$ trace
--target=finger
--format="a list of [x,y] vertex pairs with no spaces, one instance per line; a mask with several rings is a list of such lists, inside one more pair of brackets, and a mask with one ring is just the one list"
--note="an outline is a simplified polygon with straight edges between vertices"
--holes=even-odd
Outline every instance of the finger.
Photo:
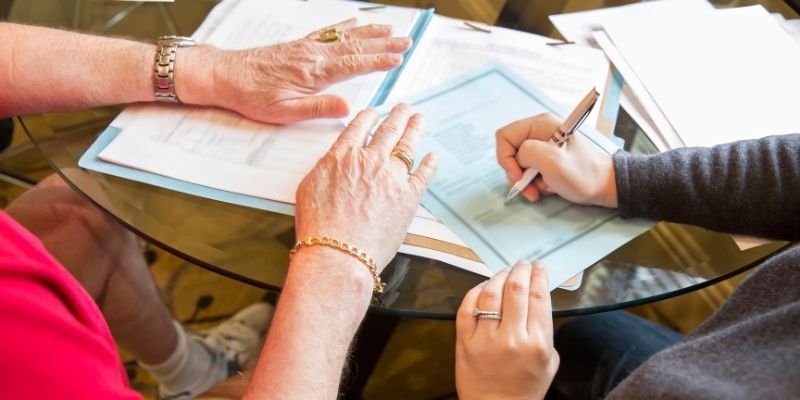
[[[392,149],[403,151],[413,156],[416,152],[417,143],[424,129],[424,117],[420,114],[414,114],[410,118],[402,135]],[[393,162],[400,168],[404,170],[409,169],[405,162],[397,157],[391,157]],[[410,174],[412,170],[406,171]]]
[[345,29],[341,29],[340,35],[342,41],[348,41],[361,39],[384,38],[389,37],[392,33],[392,25],[382,24],[369,24]]
[[336,151],[340,149],[355,147],[362,147],[366,141],[368,134],[377,121],[378,115],[377,111],[373,109],[366,109],[359,112],[343,131],[336,141],[332,146],[332,150]]
[[311,119],[324,118],[345,117],[349,112],[349,107],[344,99],[338,96],[325,94],[296,99],[283,100],[282,104],[281,113],[269,119],[271,122],[280,123],[292,123]]
[[538,177],[534,180],[533,184],[539,192],[543,195],[549,195],[553,194],[549,186],[540,175],[539,177]]
[[[485,311],[501,312],[502,308],[502,295],[505,282],[509,274],[509,270],[505,269],[497,273],[489,280],[479,296],[478,303],[478,310]],[[497,329],[500,325],[500,321],[492,319],[478,319],[477,324],[476,333],[488,333]]]
[[527,330],[530,336],[538,331],[545,338],[552,338],[553,333],[552,320],[552,312],[548,278],[547,272],[540,262],[535,262],[531,271],[528,312]]
[[488,281],[484,281],[471,289],[467,293],[462,301],[458,311],[456,320],[457,340],[465,341],[470,339],[474,334],[477,325],[477,321],[472,311],[477,307],[478,298],[483,288]]
[[401,103],[392,108],[391,112],[377,128],[367,148],[389,156],[390,152],[396,145],[402,133],[408,124],[410,115],[410,108],[405,104]]
[[538,188],[532,185],[528,185],[520,194],[527,200],[532,203],[536,203],[541,199],[542,195]]
[[[537,202],[540,198],[540,193],[537,188],[533,185],[528,185],[530,186],[525,187],[520,194],[522,196],[529,201],[533,203]],[[509,186],[513,186],[517,180],[513,179],[511,174],[507,172],[506,176]],[[521,177],[521,173],[517,176]],[[516,168],[520,168],[517,165]]]
[[522,175],[522,170],[516,158],[519,147],[527,140],[534,139],[546,141],[551,137],[559,125],[559,121],[554,118],[551,114],[539,114],[539,115],[514,122],[499,129],[496,133],[496,154],[498,162],[504,170],[516,180]]
[[553,172],[553,167],[559,164],[559,160],[561,156],[562,150],[560,147],[552,143],[536,140],[527,140],[520,145],[516,157],[517,161],[522,168],[534,168],[540,172],[544,176]]
[[403,56],[399,54],[369,54],[365,55],[349,55],[340,57],[336,57],[325,61],[322,68],[322,76],[327,81],[327,85],[350,79],[355,76],[378,71],[384,71],[392,69],[402,64]]
[[409,49],[412,44],[412,40],[407,37],[397,37],[393,38],[387,38],[358,40],[329,44],[320,45],[321,52],[332,57],[339,57],[351,55],[383,54],[394,53],[403,53]]
[[316,40],[319,36],[320,31],[330,29],[334,29],[338,31],[343,31],[351,29],[357,26],[357,18],[354,17],[349,19],[339,22],[335,24],[324,27],[314,31],[305,36],[306,39]]
[[503,319],[501,320],[500,329],[521,334],[527,334],[527,327],[529,296],[532,265],[528,262],[518,262],[511,270],[504,286],[503,293],[502,313]]
[[500,166],[504,169],[509,180],[509,185],[512,186],[515,182],[521,178],[524,171],[518,162],[515,156],[516,154],[516,148],[514,151],[514,156],[500,156],[500,150],[498,146],[497,150],[498,156],[498,162]]
[[435,153],[428,153],[422,160],[419,166],[409,179],[409,183],[417,194],[417,201],[420,201],[430,183],[438,168],[438,159]]

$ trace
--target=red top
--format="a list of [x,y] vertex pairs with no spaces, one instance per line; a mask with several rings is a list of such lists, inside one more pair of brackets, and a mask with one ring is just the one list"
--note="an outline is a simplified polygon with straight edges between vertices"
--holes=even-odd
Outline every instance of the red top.
[[37,239],[0,210],[0,361],[2,365],[0,375],[0,398],[13,399],[140,399],[140,395],[131,389],[108,327],[99,309],[89,294],[47,251]]

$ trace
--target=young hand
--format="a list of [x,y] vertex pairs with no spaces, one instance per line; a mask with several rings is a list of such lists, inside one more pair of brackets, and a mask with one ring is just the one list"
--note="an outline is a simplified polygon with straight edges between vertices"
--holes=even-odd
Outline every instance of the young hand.
[[331,85],[364,74],[392,69],[402,64],[402,54],[411,47],[411,39],[407,37],[391,37],[391,25],[374,25],[356,26],[356,19],[351,19],[330,27],[341,31],[340,41],[332,43],[317,42],[318,30],[299,40],[264,47],[235,51],[224,51],[208,46],[181,49],[176,67],[176,89],[181,100],[189,104],[212,105],[232,110],[254,120],[271,123],[288,123],[319,118],[345,117],[350,111],[346,100],[338,96],[320,93]]
[[[456,325],[457,332],[456,355],[456,386],[461,400],[480,399],[542,399],[558,369],[559,357],[553,346],[553,333],[550,296],[546,271],[540,264],[519,263],[510,270],[500,271],[488,281],[477,286],[467,293],[458,311]],[[478,319],[472,314],[475,309],[486,311],[501,311],[502,320]]]
[[546,142],[551,138],[561,122],[550,114],[541,114],[536,116],[514,122],[498,130],[496,134],[498,162],[505,171],[510,185],[520,179],[525,168],[532,167],[540,171],[540,175],[522,192],[522,196],[533,202],[538,201],[542,194],[557,194],[566,199],[575,203],[617,208],[616,182],[612,157],[601,151],[582,135],[576,134],[560,146]]

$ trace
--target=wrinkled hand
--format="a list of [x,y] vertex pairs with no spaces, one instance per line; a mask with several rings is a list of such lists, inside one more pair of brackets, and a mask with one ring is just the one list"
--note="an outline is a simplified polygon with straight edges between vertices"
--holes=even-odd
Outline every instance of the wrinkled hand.
[[547,142],[553,135],[561,122],[550,114],[541,114],[536,116],[514,122],[498,130],[496,134],[498,163],[505,170],[510,186],[520,179],[525,168],[532,167],[540,171],[540,175],[522,192],[523,196],[532,202],[538,201],[542,194],[557,194],[570,201],[581,204],[602,206],[612,208],[617,208],[617,195],[613,159],[598,148],[582,135],[576,133],[560,147]]
[[[356,19],[350,19],[331,27],[341,31],[341,41],[332,43],[321,43],[316,40],[319,30],[302,39],[270,46],[237,51],[223,51],[207,46],[182,50],[179,56],[187,59],[186,64],[211,63],[213,81],[199,86],[210,86],[213,90],[201,96],[184,87],[187,96],[179,92],[181,99],[187,103],[213,105],[235,111],[251,119],[271,123],[290,123],[309,119],[343,117],[349,114],[349,108],[346,100],[332,94],[319,94],[331,85],[367,73],[392,69],[402,64],[402,54],[411,47],[411,39],[407,37],[390,38],[391,25],[374,25],[356,26]],[[178,75],[176,89],[180,91],[182,81]],[[176,64],[176,74],[180,74],[181,59]],[[198,65],[197,70],[204,68]]]
[[296,232],[298,240],[317,235],[329,236],[348,243],[365,251],[375,260],[381,271],[394,256],[406,235],[408,227],[418,208],[422,197],[436,169],[436,158],[432,153],[425,156],[416,171],[409,176],[407,166],[399,158],[390,156],[395,147],[413,155],[423,129],[423,118],[418,113],[412,116],[408,107],[402,104],[395,107],[377,129],[370,143],[364,146],[367,137],[377,118],[377,111],[370,109],[360,112],[344,131],[328,153],[322,157],[318,163],[299,185],[297,193]]
[[[467,293],[458,311],[456,324],[457,332],[456,355],[456,385],[459,397],[463,400],[479,399],[483,400],[502,399],[542,399],[558,369],[559,357],[553,346],[553,331],[548,281],[545,269],[539,264],[519,263],[511,269],[499,272],[488,281],[478,285]],[[502,311],[502,320],[476,319],[472,313],[475,308],[485,311]]]

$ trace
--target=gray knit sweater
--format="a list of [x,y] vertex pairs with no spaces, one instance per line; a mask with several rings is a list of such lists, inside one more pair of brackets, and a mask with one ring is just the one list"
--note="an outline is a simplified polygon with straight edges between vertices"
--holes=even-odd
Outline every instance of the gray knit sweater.
[[[794,247],[766,260],[740,286],[721,309],[682,342],[653,356],[614,389],[607,397],[613,399],[777,399],[800,398],[800,247]],[[620,211],[625,215],[692,224],[719,231],[796,241],[800,239],[800,135],[786,135],[707,148],[682,149],[651,156],[640,156],[619,152],[614,156]]]

